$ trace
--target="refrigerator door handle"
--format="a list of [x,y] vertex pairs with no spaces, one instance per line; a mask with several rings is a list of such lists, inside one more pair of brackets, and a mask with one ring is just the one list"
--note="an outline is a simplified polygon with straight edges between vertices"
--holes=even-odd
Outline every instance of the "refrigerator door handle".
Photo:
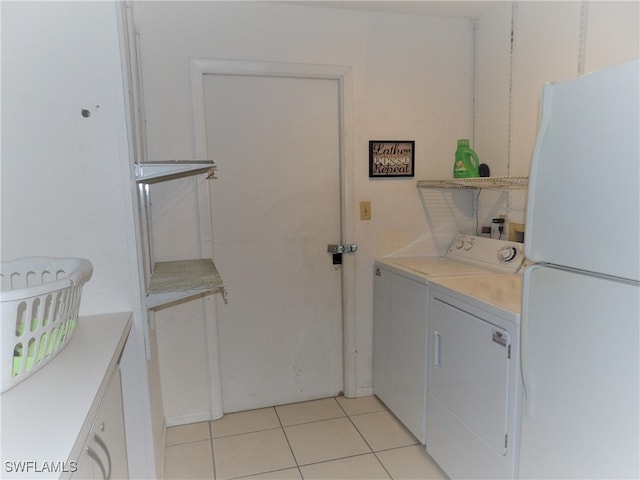
[[533,151],[531,163],[531,169],[529,177],[526,224],[525,229],[527,233],[527,241],[524,246],[526,258],[536,261],[540,260],[534,257],[535,253],[532,248],[533,241],[531,237],[537,233],[533,226],[533,221],[537,204],[536,200],[537,190],[538,171],[540,166],[541,151],[549,128],[553,98],[553,82],[544,84],[541,102],[539,117],[539,127]]
[[524,276],[524,283],[522,308],[520,337],[520,359],[524,398],[524,414],[529,418],[535,418],[535,386],[532,378],[533,374],[531,370],[531,358],[529,352],[529,347],[528,331],[529,323],[528,319],[530,294],[530,275],[539,267],[535,265],[525,269]]
[[441,358],[440,354],[441,342],[441,337],[439,332],[438,331],[434,331],[434,356],[433,360],[434,364],[434,368],[440,368],[440,362]]

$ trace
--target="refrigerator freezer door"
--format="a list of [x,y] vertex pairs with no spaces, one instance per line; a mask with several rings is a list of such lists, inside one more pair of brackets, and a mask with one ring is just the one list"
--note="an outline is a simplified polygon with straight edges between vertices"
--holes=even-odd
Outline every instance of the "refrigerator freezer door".
[[639,478],[639,408],[639,350],[640,286],[636,283],[615,281],[607,278],[536,265],[525,270],[521,338],[521,365],[525,391],[521,429],[520,478],[600,478]]
[[548,263],[640,281],[640,101],[639,96],[640,86],[639,59],[612,68],[564,82],[544,85],[541,122],[532,160],[528,199],[526,257],[535,262]]

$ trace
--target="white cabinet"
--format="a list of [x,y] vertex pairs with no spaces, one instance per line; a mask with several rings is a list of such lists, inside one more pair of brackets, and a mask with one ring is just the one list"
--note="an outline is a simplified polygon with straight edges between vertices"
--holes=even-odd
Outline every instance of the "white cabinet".
[[116,369],[111,379],[100,408],[77,463],[77,469],[72,475],[72,479],[95,479],[99,480],[118,479],[128,479],[128,473],[121,384],[120,371]]
[[426,351],[427,308],[428,294],[426,280],[421,281],[396,271],[378,262],[374,268],[374,335],[373,374],[374,392],[416,437],[423,443],[425,442]]
[[79,318],[75,333],[65,348],[48,365],[28,379],[2,394],[0,398],[2,410],[2,448],[0,452],[4,478],[23,479],[73,478],[78,479],[128,478],[120,373],[118,363],[128,337],[132,322],[131,312],[122,312],[83,317]]

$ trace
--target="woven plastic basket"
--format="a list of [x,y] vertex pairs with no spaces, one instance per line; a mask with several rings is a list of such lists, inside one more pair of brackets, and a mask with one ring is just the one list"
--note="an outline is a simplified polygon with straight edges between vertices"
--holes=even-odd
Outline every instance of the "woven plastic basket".
[[1,283],[0,352],[1,368],[0,372],[1,392],[6,391],[35,373],[55,357],[69,341],[76,327],[83,285],[91,278],[93,267],[87,259],[76,258],[27,257],[1,263]]

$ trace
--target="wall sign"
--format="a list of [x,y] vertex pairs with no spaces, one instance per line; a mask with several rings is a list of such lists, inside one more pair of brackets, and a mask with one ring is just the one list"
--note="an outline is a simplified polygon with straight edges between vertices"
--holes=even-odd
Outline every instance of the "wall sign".
[[415,152],[415,141],[383,141],[375,140],[369,142],[369,177],[414,177]]

